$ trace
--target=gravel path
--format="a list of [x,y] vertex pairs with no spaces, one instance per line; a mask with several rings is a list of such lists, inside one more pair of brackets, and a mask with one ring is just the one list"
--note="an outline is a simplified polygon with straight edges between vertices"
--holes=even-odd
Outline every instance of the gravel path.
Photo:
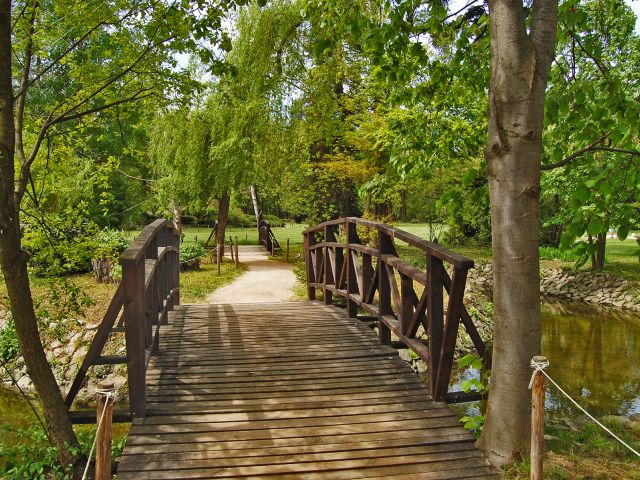
[[293,290],[296,280],[292,265],[270,260],[263,248],[255,246],[239,246],[239,258],[241,262],[248,266],[248,270],[230,284],[218,289],[207,297],[207,303],[251,303],[289,301],[293,295]]

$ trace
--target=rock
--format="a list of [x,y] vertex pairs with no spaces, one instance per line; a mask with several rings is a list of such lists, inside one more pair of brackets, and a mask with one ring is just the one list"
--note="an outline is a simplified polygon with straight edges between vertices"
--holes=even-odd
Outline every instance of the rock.
[[631,414],[628,418],[633,422],[640,422],[640,413],[633,413],[635,414]]

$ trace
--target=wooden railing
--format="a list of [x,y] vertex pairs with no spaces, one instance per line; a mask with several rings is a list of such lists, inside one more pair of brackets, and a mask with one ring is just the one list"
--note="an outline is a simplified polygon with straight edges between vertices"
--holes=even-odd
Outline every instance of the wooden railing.
[[[147,364],[151,355],[158,352],[160,325],[167,323],[169,311],[179,304],[179,232],[167,220],[157,220],[147,226],[120,257],[122,268],[122,280],[115,293],[68,393],[65,401],[69,409],[83,385],[89,368],[94,365],[105,365],[126,364],[130,407],[128,412],[115,412],[114,421],[144,416],[146,409],[145,392]],[[126,356],[103,356],[102,352],[112,333],[125,332]],[[77,423],[95,422],[95,413],[79,412],[71,415]]]
[[259,236],[259,244],[265,247],[268,251],[272,253],[276,251],[280,251],[281,248],[272,230],[269,221],[263,220],[258,224]]
[[[466,330],[487,367],[489,362],[488,351],[463,302],[467,273],[475,263],[470,259],[409,233],[381,223],[353,217],[348,217],[326,222],[309,228],[303,232],[307,279],[308,298],[315,301],[317,288],[323,291],[325,304],[332,304],[334,295],[345,298],[349,317],[356,317],[359,309],[377,318],[380,342],[384,344],[392,344],[392,332],[403,345],[415,352],[428,365],[429,389],[434,400],[452,403],[477,399],[481,396],[473,392],[449,392],[457,336],[460,325]],[[396,239],[425,253],[427,266],[424,271],[401,259],[396,248]],[[369,245],[359,239],[365,234],[371,239]],[[424,286],[422,294],[416,293],[416,284]],[[421,325],[426,339],[417,336]],[[445,291],[448,297],[445,307]]]

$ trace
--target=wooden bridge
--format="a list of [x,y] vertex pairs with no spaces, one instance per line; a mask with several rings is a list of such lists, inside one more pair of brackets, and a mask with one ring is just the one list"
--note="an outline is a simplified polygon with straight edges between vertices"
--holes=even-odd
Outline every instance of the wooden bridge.
[[[116,413],[116,419],[133,421],[118,469],[118,479],[262,478],[295,479],[435,479],[498,478],[446,402],[468,400],[474,396],[448,391],[458,326],[463,325],[484,357],[485,348],[462,302],[466,272],[473,262],[390,226],[349,217],[307,229],[305,236],[309,301],[302,303],[179,305],[177,234],[164,220],[149,225],[122,257],[124,278],[66,401],[70,407],[91,365],[127,362],[130,410]],[[397,354],[398,347],[410,348],[429,365],[429,381],[425,384]],[[425,272],[399,259],[396,242],[424,251],[428,267]],[[125,332],[127,349],[125,356],[110,359],[101,355],[105,344],[112,332]],[[322,290],[323,302],[314,301],[318,289]],[[444,264],[451,265],[451,277]]]

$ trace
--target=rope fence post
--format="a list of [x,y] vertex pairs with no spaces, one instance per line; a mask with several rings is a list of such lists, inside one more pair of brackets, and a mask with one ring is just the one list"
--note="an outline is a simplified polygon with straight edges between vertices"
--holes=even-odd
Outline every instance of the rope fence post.
[[239,253],[238,238],[239,237],[235,236],[235,241],[234,245],[235,253],[235,268],[237,269],[239,265]]
[[531,361],[531,366],[534,370],[529,387],[532,393],[531,430],[531,438],[530,457],[531,469],[530,480],[543,480],[544,434],[544,409],[545,387],[545,379],[543,370],[549,366],[548,360],[543,356],[535,356]]
[[112,477],[112,463],[111,452],[112,430],[112,421],[113,409],[115,401],[115,392],[114,383],[103,381],[98,384],[96,391],[97,411],[96,453],[95,474],[95,480],[110,480]]

